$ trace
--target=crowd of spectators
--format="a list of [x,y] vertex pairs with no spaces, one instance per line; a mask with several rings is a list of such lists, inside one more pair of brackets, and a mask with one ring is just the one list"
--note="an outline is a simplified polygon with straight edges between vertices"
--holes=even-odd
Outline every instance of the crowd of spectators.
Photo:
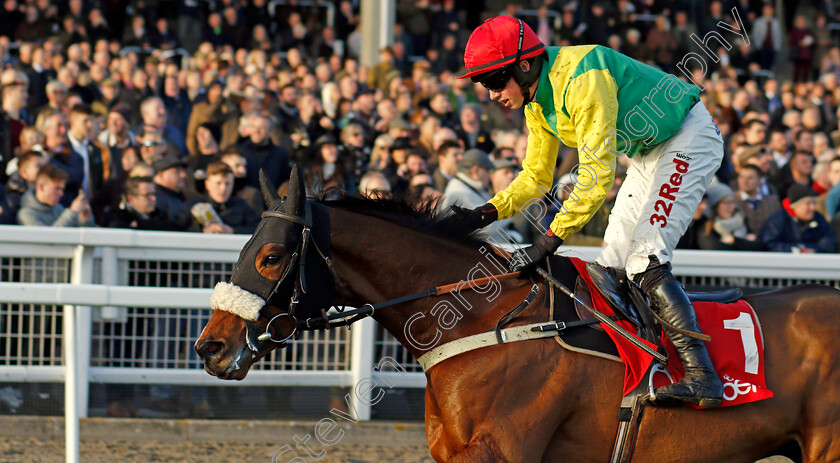
[[[836,252],[840,220],[840,85],[840,46],[826,25],[836,19],[832,2],[819,2],[818,14],[777,14],[771,1],[664,2],[653,0],[586,1],[538,0],[509,3],[444,0],[398,1],[393,44],[382,49],[374,66],[360,66],[361,30],[358,1],[331,1],[332,21],[328,26],[325,3],[269,2],[262,0],[204,0],[107,2],[79,0],[63,2],[5,0],[0,9],[0,147],[1,223],[56,226],[92,226],[219,233],[252,233],[263,209],[258,173],[261,168],[282,194],[294,163],[304,170],[308,194],[332,197],[339,191],[371,197],[397,196],[412,201],[477,207],[514,180],[525,156],[527,136],[522,113],[495,104],[482,86],[456,77],[462,71],[464,44],[471,30],[485,17],[497,14],[519,15],[547,45],[602,44],[678,76],[676,64],[687,54],[701,52],[691,35],[703,36],[722,22],[748,31],[749,42],[732,34],[714,50],[719,59],[693,75],[726,143],[725,161],[680,246],[689,248],[764,250],[795,252]],[[559,154],[552,198],[543,198],[550,214],[572,189],[577,150],[564,147]],[[593,220],[566,243],[600,245],[612,202],[622,179],[621,175]],[[493,225],[528,243],[537,229],[521,217]],[[623,157],[617,160],[626,169],[633,160]]]

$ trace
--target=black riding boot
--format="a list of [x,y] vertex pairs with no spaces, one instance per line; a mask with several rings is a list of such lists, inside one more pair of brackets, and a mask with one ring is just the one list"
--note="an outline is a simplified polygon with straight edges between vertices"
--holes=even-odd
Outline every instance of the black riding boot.
[[[685,376],[681,381],[656,389],[657,400],[670,402],[677,401],[692,403],[701,407],[714,407],[721,403],[723,392],[722,382],[715,370],[703,341],[671,330],[665,329],[667,335],[674,346],[685,370]],[[682,330],[701,333],[692,304],[679,283],[674,277],[668,265],[657,265],[638,276],[639,283],[657,314],[666,322]]]

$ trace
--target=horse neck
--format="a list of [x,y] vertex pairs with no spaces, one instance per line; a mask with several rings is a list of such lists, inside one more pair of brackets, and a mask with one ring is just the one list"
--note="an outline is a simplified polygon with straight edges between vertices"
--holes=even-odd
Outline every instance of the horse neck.
[[[331,249],[337,272],[344,288],[344,303],[358,308],[367,303],[376,303],[427,290],[435,287],[506,272],[505,263],[493,254],[488,245],[483,252],[456,242],[422,232],[382,219],[342,210],[331,209]],[[490,329],[509,307],[494,304],[510,295],[506,290],[530,287],[530,282],[519,280],[506,280],[493,282],[483,293],[465,288],[446,296],[428,297],[380,309],[373,317],[416,357],[431,348],[447,341]]]

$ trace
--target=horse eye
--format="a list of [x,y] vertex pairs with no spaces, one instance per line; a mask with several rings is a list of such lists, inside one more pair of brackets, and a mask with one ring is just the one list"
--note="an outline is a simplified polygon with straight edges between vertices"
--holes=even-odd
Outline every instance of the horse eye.
[[271,266],[279,264],[281,261],[280,257],[276,255],[272,254],[265,257],[263,261],[263,264],[267,266]]

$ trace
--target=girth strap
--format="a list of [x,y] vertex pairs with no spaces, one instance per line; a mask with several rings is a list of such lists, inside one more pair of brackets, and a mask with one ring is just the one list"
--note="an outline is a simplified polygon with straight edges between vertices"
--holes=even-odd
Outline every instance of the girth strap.
[[421,356],[417,359],[425,372],[429,371],[432,367],[445,360],[469,351],[485,347],[506,343],[553,337],[557,335],[557,330],[550,327],[556,323],[544,323],[538,323],[513,327],[501,330],[499,335],[501,340],[497,339],[497,333],[492,331],[465,337],[446,343],[431,350]]
[[[431,350],[421,356],[418,360],[424,371],[428,371],[432,367],[445,360],[469,351],[493,345],[507,344],[513,342],[552,337],[567,329],[599,323],[599,320],[591,319],[589,320],[580,320],[569,322],[544,322],[513,327],[501,330],[498,334],[495,330],[462,338],[446,343]],[[614,320],[618,317],[609,317]]]

